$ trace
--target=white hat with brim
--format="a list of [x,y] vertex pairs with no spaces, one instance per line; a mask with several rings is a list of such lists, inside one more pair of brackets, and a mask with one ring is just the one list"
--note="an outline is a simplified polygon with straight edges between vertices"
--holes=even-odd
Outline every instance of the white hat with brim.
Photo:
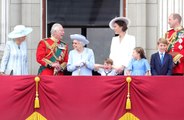
[[127,25],[128,27],[130,24],[130,20],[128,18],[124,17],[116,17],[109,22],[109,27],[112,29],[114,29],[114,25],[115,21],[120,20],[124,21]]
[[69,36],[71,37],[70,38],[73,40],[77,40],[85,44],[85,45],[88,44],[89,44],[89,42],[86,38],[86,37],[80,34],[73,34]]
[[26,27],[23,25],[19,25],[15,26],[13,31],[8,34],[8,37],[12,39],[19,38],[25,36],[26,36],[32,32],[32,28],[30,27]]

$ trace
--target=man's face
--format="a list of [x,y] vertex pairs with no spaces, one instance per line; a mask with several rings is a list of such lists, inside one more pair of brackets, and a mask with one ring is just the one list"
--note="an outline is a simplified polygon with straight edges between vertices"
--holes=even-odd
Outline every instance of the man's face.
[[178,22],[178,20],[177,19],[173,19],[173,15],[170,15],[168,19],[168,23],[170,27],[171,28],[175,28],[175,27]]
[[59,40],[63,40],[62,39],[64,35],[64,28],[62,27],[58,27],[57,31],[55,31],[55,38]]
[[163,53],[164,52],[166,51],[167,47],[167,45],[162,43],[161,42],[158,46],[158,50]]

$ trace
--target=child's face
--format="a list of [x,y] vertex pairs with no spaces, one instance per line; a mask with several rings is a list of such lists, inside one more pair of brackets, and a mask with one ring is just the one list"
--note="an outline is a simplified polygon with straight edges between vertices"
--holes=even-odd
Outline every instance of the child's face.
[[133,55],[132,53],[133,58],[137,59],[141,56],[140,55],[136,50],[133,50]]
[[161,52],[165,52],[167,48],[167,45],[162,43],[161,42],[158,46],[158,50]]
[[108,69],[108,70],[112,69],[112,65],[110,64],[106,64],[108,63],[104,62],[104,69]]

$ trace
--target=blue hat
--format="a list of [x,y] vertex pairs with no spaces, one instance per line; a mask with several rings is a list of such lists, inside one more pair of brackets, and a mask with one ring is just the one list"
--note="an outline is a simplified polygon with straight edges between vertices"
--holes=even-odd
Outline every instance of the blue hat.
[[13,31],[8,34],[8,37],[14,39],[14,38],[18,38],[21,37],[26,36],[30,33],[32,32],[32,28],[30,27],[26,27],[23,25],[19,25],[15,26]]
[[73,40],[77,40],[85,44],[89,44],[89,42],[86,38],[86,37],[80,34],[73,34],[69,36],[71,37],[70,38]]

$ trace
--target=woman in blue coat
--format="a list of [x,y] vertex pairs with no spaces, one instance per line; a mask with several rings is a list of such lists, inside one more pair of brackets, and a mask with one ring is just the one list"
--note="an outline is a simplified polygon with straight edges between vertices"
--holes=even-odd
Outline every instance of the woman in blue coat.
[[89,43],[89,42],[83,35],[77,34],[72,34],[74,35],[70,35],[70,37],[73,41],[73,47],[74,49],[69,52],[69,57],[67,65],[67,70],[71,72],[72,72],[73,77],[74,76],[90,76],[92,75],[92,71],[94,68],[95,60],[93,50],[89,48],[84,47],[85,45]]
[[32,28],[28,27],[26,27],[23,25],[18,25],[14,27],[14,30],[10,33],[8,35],[9,38],[13,40],[7,41],[4,52],[1,63],[0,74],[5,74],[10,75],[8,74],[15,75],[27,75],[28,73],[28,65],[27,60],[28,62],[27,53],[27,47],[26,42],[25,40],[27,35],[32,32]]

